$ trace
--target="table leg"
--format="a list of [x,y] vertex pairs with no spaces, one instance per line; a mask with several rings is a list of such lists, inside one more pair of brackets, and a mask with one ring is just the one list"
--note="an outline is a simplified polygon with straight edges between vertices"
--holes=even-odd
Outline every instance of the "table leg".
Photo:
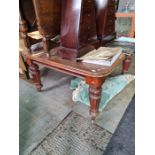
[[31,63],[30,68],[31,73],[33,77],[33,80],[36,86],[37,91],[41,91],[41,89],[43,85],[41,84],[40,73],[39,68],[37,64]]
[[123,65],[122,72],[123,74],[127,72],[130,66],[131,62],[131,57],[132,57],[130,53],[129,55],[125,55],[125,60],[123,61]]
[[101,97],[102,85],[105,80],[105,77],[99,78],[91,77],[87,77],[86,79],[86,83],[89,84],[89,91],[90,107],[90,111],[91,119],[94,120],[95,120],[99,112],[99,105]]

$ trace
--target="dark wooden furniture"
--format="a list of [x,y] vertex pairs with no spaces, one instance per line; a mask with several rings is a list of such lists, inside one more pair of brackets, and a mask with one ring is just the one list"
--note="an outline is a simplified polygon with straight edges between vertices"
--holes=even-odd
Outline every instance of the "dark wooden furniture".
[[[88,52],[94,48],[97,48],[111,40],[115,38],[115,0],[54,0],[20,0],[20,31],[24,40],[26,48],[31,52],[31,48],[32,43],[38,42],[28,36],[28,32],[31,32],[35,30],[39,30],[40,34],[42,35],[42,39],[44,50],[49,56],[51,48],[58,47],[59,43],[55,43],[55,40],[50,40],[60,34],[61,42],[60,40],[60,46],[56,50],[58,51],[61,58],[69,59],[75,61],[76,61],[76,58]],[[59,32],[61,28],[61,33]]]
[[101,40],[101,44],[104,45],[108,42],[112,40],[116,37],[115,28],[115,18],[116,20],[115,14],[115,10],[116,8],[115,4],[115,0],[95,0],[96,4],[96,8],[97,12],[96,14],[97,18],[97,31],[98,39]]
[[43,46],[45,51],[49,53],[50,49],[54,48],[55,47],[59,45],[53,40],[50,40],[60,34],[60,26],[61,8],[61,0],[33,0],[33,2],[35,10],[37,21],[38,29],[40,33],[43,37]]
[[96,120],[95,119],[98,113],[99,104],[101,96],[101,87],[104,82],[106,78],[113,70],[119,64],[123,62],[123,72],[125,72],[128,70],[131,60],[129,56],[125,56],[125,54],[122,54],[116,62],[110,67],[85,63],[79,62],[75,62],[68,60],[62,59],[56,55],[49,58],[44,52],[43,50],[41,51],[35,55],[30,54],[26,54],[27,63],[28,63],[30,67],[31,73],[33,75],[33,79],[35,84],[38,91],[41,91],[42,85],[41,83],[39,69],[38,64],[41,64],[46,67],[52,69],[71,75],[85,79],[86,82],[89,86],[90,106],[90,112],[92,120]]
[[62,7],[61,28],[61,46],[57,49],[61,58],[69,59],[75,61],[76,61],[76,58],[88,52],[92,49],[92,46],[96,48],[115,38],[115,1],[113,0],[63,0],[62,3]]
[[22,38],[21,40],[21,36],[19,36],[20,40],[19,41],[19,73],[20,77],[24,77],[24,79],[30,79],[28,70],[28,66],[22,54],[23,51],[25,46],[24,47],[24,42]]
[[[39,32],[42,34],[44,47],[42,50],[35,51],[37,54],[27,53],[25,55],[26,61],[29,66],[35,84],[38,91],[41,91],[42,86],[40,76],[38,64],[41,64],[48,68],[49,68],[71,75],[85,79],[86,83],[89,84],[90,108],[90,113],[93,121],[95,119],[98,113],[99,104],[101,95],[101,87],[107,77],[118,64],[123,63],[123,72],[127,71],[131,60],[129,55],[122,54],[118,60],[110,67],[78,62],[76,62],[76,58],[88,52],[93,49],[103,45],[115,38],[115,0],[45,0],[33,0],[34,8],[38,26]],[[30,46],[28,36],[27,38],[27,33],[29,30],[29,24],[26,24],[26,16],[22,14],[20,17],[21,25],[21,31],[24,37],[23,38],[28,48]],[[50,40],[58,34],[60,30],[60,46],[56,48],[57,44]],[[28,0],[19,0],[24,2]],[[61,17],[59,16],[61,11]]]
[[21,52],[19,52],[19,75],[24,76],[25,79],[29,79],[29,77],[26,64],[25,63]]
[[32,0],[19,0],[19,5],[20,17],[21,21],[22,19],[25,20],[27,28],[29,32],[36,31],[37,29],[36,17],[33,4]]
[[19,29],[21,36],[24,41],[24,44],[28,51],[29,53],[31,50],[31,45],[35,44],[36,43],[41,41],[40,39],[36,40],[37,39],[31,39],[33,38],[29,37],[28,33],[30,33],[38,30],[36,21],[36,17],[34,9],[32,0],[20,0],[19,3]]
[[[59,45],[53,38],[60,34],[60,26],[61,6],[61,0],[20,0],[20,16],[19,20],[20,24],[20,30],[22,37],[24,40],[25,45],[29,51],[30,53],[31,49],[31,46],[36,43],[42,41],[44,50],[45,52],[49,53],[50,49],[51,49]],[[36,31],[38,30],[42,36],[40,39],[36,40],[29,37],[28,33]]]

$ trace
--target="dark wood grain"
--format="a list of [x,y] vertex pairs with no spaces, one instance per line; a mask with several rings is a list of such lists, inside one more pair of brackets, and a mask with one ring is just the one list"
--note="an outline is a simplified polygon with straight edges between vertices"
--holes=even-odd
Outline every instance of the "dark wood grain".
[[71,0],[63,0],[62,3],[62,7],[61,28],[61,47],[57,50],[59,50],[59,54],[61,58],[76,61],[76,58],[90,51],[86,46],[91,45],[95,47],[93,48],[97,48],[111,40],[115,38],[115,5],[114,1],[108,0],[77,0],[79,1]]
[[33,0],[33,3],[35,10],[37,21],[39,31],[42,35],[46,37],[46,36],[51,38],[56,36],[56,35],[60,34],[60,24],[61,8],[61,0]]
[[115,28],[115,8],[116,10],[115,5],[115,0],[95,0],[96,12],[96,21],[97,27],[96,25],[97,30],[97,34],[98,38],[101,42],[102,46],[103,45],[108,42],[112,40],[116,37]]
[[37,21],[38,29],[40,33],[43,37],[43,46],[45,51],[48,52],[53,48],[57,46],[57,44],[51,43],[51,41],[50,39],[55,37],[56,36],[60,34],[60,26],[61,8],[61,0],[33,0],[33,2],[35,10]]
[[26,22],[30,33],[31,32],[36,31],[37,29],[36,17],[33,4],[32,0],[19,0],[19,2],[20,12],[22,13],[22,17]]
[[41,54],[33,55],[28,55],[26,56],[31,58],[30,59],[34,61],[45,65],[52,68],[58,68],[60,70],[64,70],[68,72],[68,75],[70,71],[76,73],[74,74],[78,74],[82,76],[86,76],[101,77],[106,76],[112,72],[115,67],[119,64],[125,59],[125,55],[123,53],[119,58],[113,65],[109,67],[109,66],[98,65],[87,63],[77,62],[69,61],[71,60],[62,59],[57,56],[51,56],[50,58],[45,55],[43,51],[39,53]]
[[61,46],[67,48],[73,49],[77,49],[81,48],[82,44],[88,43],[88,40],[96,35],[96,22],[95,24],[96,19],[95,12],[94,1],[90,0],[77,0],[79,1],[71,0],[63,0],[62,3],[62,11],[61,30]]

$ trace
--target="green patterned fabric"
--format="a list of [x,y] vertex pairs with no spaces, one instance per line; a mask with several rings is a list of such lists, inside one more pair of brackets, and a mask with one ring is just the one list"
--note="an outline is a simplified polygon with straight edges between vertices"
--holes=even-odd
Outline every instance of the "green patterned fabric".
[[[129,74],[125,74],[127,75],[121,75],[113,77],[111,77],[107,78],[102,87],[102,95],[100,103],[99,111],[103,111],[103,110],[109,101],[126,87],[130,82],[134,80],[134,76]],[[80,102],[89,106],[89,96],[88,87],[89,87],[85,82],[84,80],[77,78],[72,80],[71,79],[70,89],[72,89],[73,90],[72,99],[75,102],[79,101]]]

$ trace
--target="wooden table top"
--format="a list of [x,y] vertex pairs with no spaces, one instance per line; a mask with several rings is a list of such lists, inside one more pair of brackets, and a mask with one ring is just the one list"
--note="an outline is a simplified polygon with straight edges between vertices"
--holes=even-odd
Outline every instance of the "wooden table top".
[[55,70],[61,71],[62,72],[67,73],[71,75],[75,75],[79,77],[83,77],[87,76],[94,77],[103,77],[109,75],[113,70],[118,65],[125,59],[125,55],[123,54],[121,54],[121,55],[115,63],[111,66],[106,66],[93,64],[80,62],[75,62],[68,60],[62,59],[57,56],[55,56],[47,57],[45,53],[42,51],[38,52],[40,53],[34,54],[28,54],[27,57],[31,58],[31,60],[37,63],[39,63],[49,68],[51,68]]

